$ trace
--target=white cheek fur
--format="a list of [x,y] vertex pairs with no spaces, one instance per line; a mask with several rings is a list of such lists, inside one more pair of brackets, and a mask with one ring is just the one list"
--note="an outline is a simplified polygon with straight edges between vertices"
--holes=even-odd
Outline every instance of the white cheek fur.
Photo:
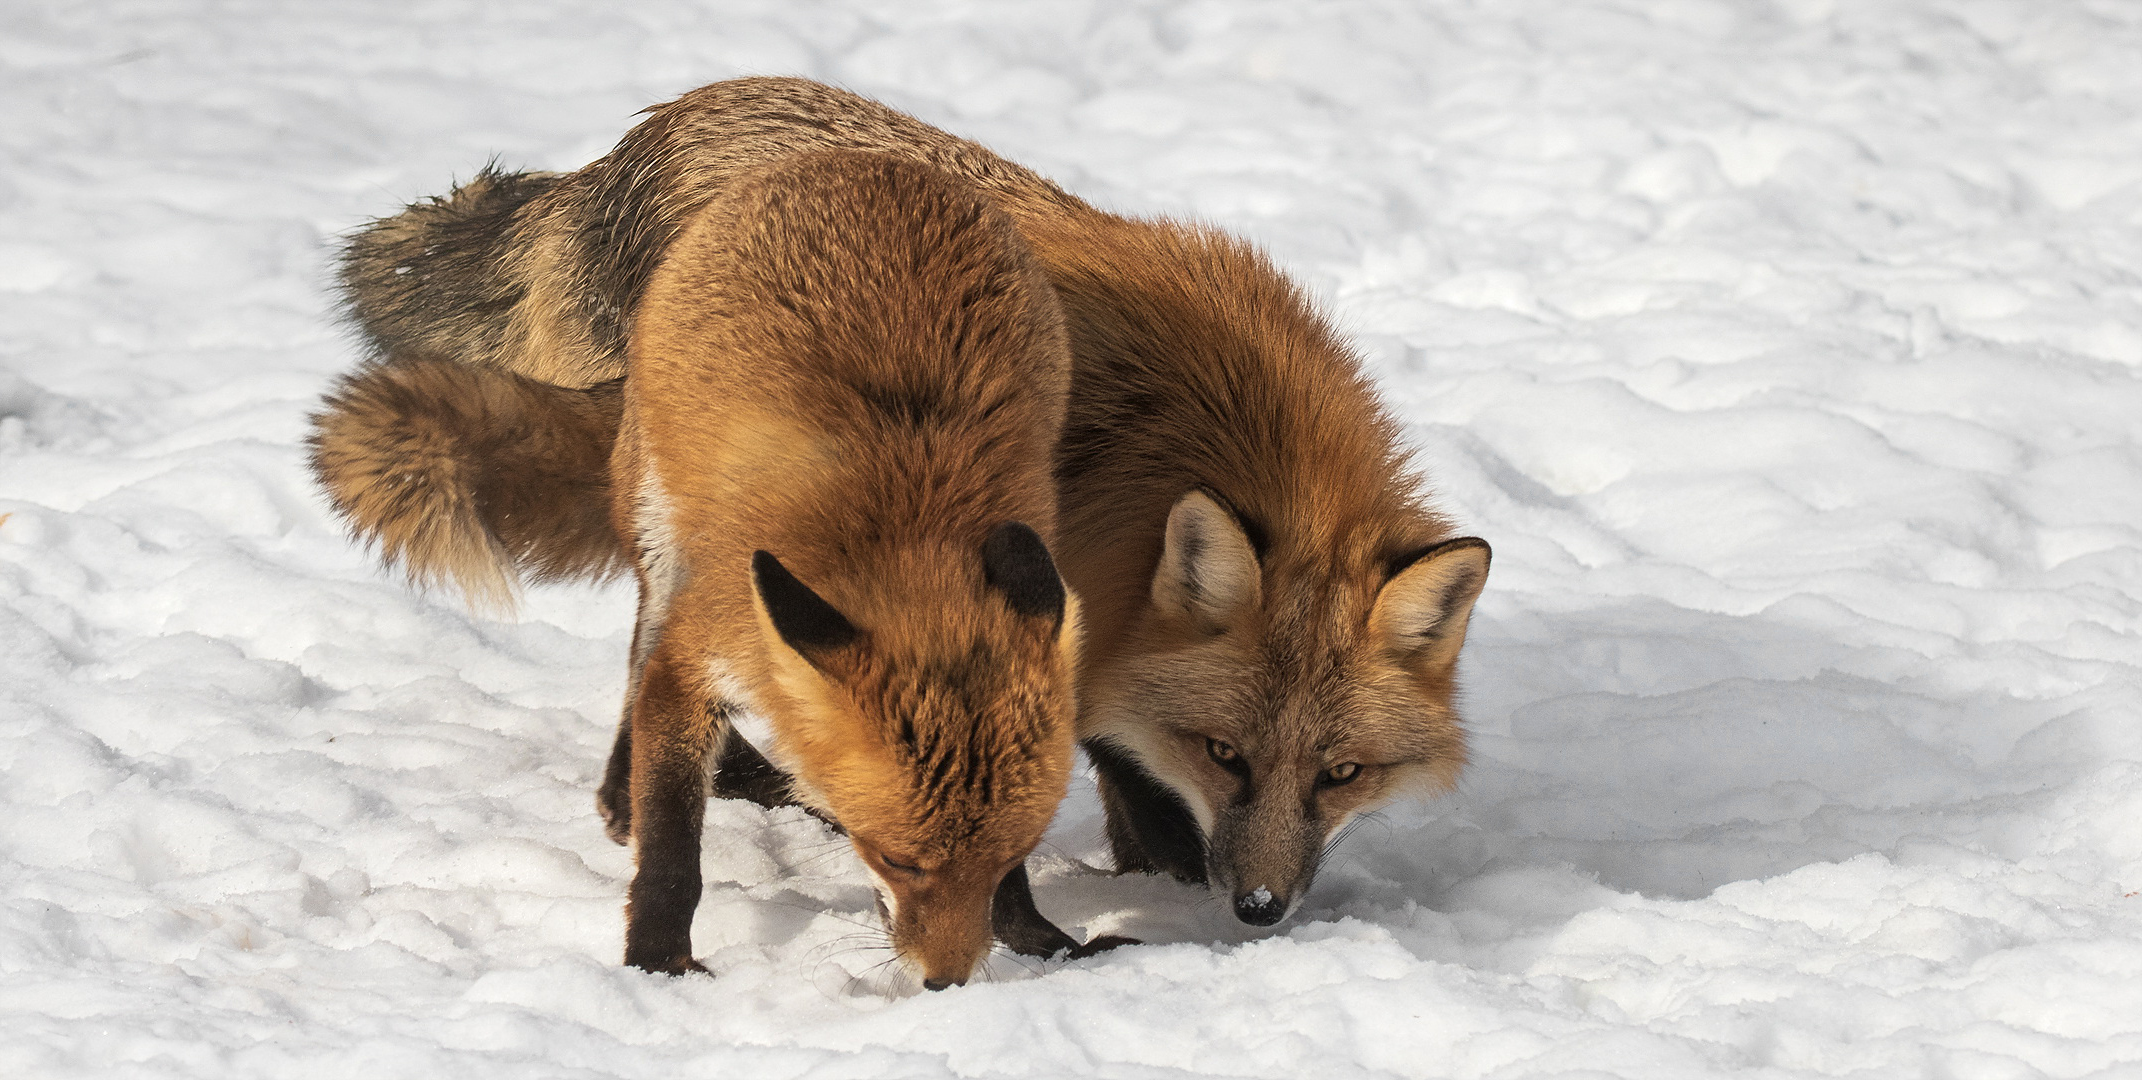
[[898,895],[878,872],[865,861],[864,865],[871,875],[872,883],[882,907],[886,931],[890,933],[898,921],[899,907]]

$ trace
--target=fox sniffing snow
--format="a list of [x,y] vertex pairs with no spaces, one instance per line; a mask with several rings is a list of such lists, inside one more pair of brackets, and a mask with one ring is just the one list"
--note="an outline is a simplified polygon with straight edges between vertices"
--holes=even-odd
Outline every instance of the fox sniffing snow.
[[[603,411],[625,373],[624,345],[643,309],[647,274],[689,217],[748,171],[805,149],[857,148],[929,163],[967,181],[1013,218],[1062,302],[1073,360],[1068,416],[1055,461],[1062,519],[1054,550],[1063,577],[1084,602],[1078,733],[1096,766],[1118,869],[1164,872],[1223,891],[1246,923],[1277,923],[1303,898],[1328,842],[1349,819],[1403,794],[1444,791],[1463,768],[1466,744],[1454,704],[1454,666],[1489,565],[1489,548],[1433,513],[1357,360],[1292,284],[1250,245],[1207,227],[1105,214],[1019,166],[875,102],[808,80],[756,78],[714,84],[657,107],[608,156],[573,174],[484,174],[445,200],[413,206],[357,235],[344,264],[352,311],[383,362],[352,376],[319,422],[317,468],[352,526],[421,579],[452,580],[480,595],[505,592],[517,578],[602,573],[621,557],[574,526],[583,515],[532,495],[487,494],[486,477],[527,475],[554,500],[578,500],[600,477],[567,480],[562,464],[600,456]],[[478,434],[441,441],[410,495],[379,498],[375,462],[396,454],[393,411],[432,386],[418,413],[450,413],[475,430],[543,430],[557,446],[514,447]],[[748,793],[764,767],[740,744],[715,787]],[[497,508],[532,502],[557,521],[554,540]],[[632,763],[614,755],[613,779]]]

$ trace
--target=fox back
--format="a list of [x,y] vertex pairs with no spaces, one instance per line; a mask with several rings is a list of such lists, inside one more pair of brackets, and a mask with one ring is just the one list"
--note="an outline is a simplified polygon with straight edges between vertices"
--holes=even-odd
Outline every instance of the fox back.
[[800,78],[745,78],[710,84],[656,107],[606,156],[571,174],[483,172],[448,198],[424,201],[362,229],[345,249],[341,271],[350,317],[382,354],[451,355],[471,365],[513,372],[558,386],[585,387],[624,376],[627,337],[643,291],[674,239],[704,207],[751,173],[793,154],[823,150],[873,151],[929,165],[961,180],[1005,208],[1039,212],[1085,206],[1045,179],[986,150],[875,102]]
[[640,703],[633,713],[634,834],[644,868],[649,857],[641,786],[664,784],[662,760],[690,759],[696,786],[722,737],[704,718],[752,708],[772,721],[774,758],[790,772],[800,799],[841,823],[881,887],[895,950],[935,985],[963,981],[989,944],[991,896],[1040,839],[1065,791],[1073,755],[1076,610],[1046,549],[1056,521],[1052,455],[1061,430],[1069,366],[1059,307],[1008,218],[957,180],[925,164],[839,150],[798,155],[737,180],[692,221],[651,276],[633,328],[623,422],[613,463],[614,522],[632,540],[642,587]]

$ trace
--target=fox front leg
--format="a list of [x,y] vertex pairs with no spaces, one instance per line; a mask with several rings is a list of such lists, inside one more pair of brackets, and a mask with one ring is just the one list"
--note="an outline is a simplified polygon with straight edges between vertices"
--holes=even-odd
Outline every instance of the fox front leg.
[[1083,746],[1096,768],[1098,790],[1105,811],[1107,835],[1118,873],[1165,873],[1188,884],[1207,885],[1206,850],[1202,830],[1181,797],[1154,777],[1129,754],[1102,740],[1089,740]]
[[[1104,936],[1082,945],[1039,913],[1033,897],[1028,873],[1023,863],[1006,875],[992,901],[992,934],[997,940],[1020,955],[1048,958],[1067,953],[1074,960],[1138,941],[1127,937]],[[715,774],[713,787],[716,797],[748,799],[768,808],[797,803],[790,793],[789,778],[732,728]],[[838,823],[827,820],[838,831]]]
[[[799,804],[791,792],[789,777],[768,761],[742,734],[731,727],[714,772],[710,794],[717,798],[748,800],[768,809]],[[608,836],[620,846],[631,843],[632,806],[630,792],[632,769],[632,725],[628,714],[620,723],[596,801]]]
[[727,709],[713,707],[685,685],[664,651],[657,649],[648,662],[637,685],[629,732],[631,829],[637,867],[627,894],[625,964],[652,972],[675,974],[707,970],[691,956],[690,927],[702,889],[700,854],[706,804],[706,759],[727,728]]
[[630,653],[629,677],[624,707],[597,797],[597,807],[609,838],[621,846],[630,844],[632,836],[632,717],[640,697],[641,682],[655,644],[660,638],[661,622],[667,611],[667,603],[657,598],[666,594],[668,585],[659,590],[650,586],[643,573],[642,586],[639,591],[634,631]]
[[629,706],[625,715],[621,718],[597,797],[597,806],[609,839],[622,846],[630,844],[632,839],[632,804],[631,787],[632,765],[632,727]]
[[774,765],[739,732],[732,727],[720,755],[712,781],[712,792],[715,797],[747,800],[769,809],[799,804],[792,794],[789,776]]
[[1102,936],[1082,945],[1043,916],[1035,905],[1027,870],[1023,862],[1007,874],[993,898],[992,911],[993,933],[996,939],[1017,954],[1047,959],[1067,952],[1071,959],[1083,958],[1123,945],[1138,944],[1135,939],[1117,936]]

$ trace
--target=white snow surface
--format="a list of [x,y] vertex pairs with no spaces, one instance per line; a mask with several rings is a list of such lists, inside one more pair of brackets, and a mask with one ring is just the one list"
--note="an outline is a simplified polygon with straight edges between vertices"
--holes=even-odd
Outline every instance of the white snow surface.
[[[0,1075],[11,1077],[1863,1077],[2142,1076],[2142,5],[2110,0],[1419,0],[1415,2],[686,3],[10,0],[0,11],[0,890]],[[1034,864],[1040,905],[1076,933],[1131,933],[1149,944],[925,995],[885,970],[866,873],[838,838],[802,814],[712,803],[696,947],[715,977],[657,978],[618,966],[629,853],[604,839],[591,796],[622,693],[631,596],[624,587],[537,590],[517,620],[493,621],[402,586],[344,538],[307,479],[300,444],[316,396],[358,353],[335,322],[328,267],[338,235],[497,159],[511,167],[573,168],[606,150],[647,103],[748,72],[834,80],[984,142],[1114,209],[1206,218],[1265,243],[1357,340],[1449,512],[1497,552],[1463,665],[1475,760],[1457,793],[1395,808],[1350,837],[1289,923],[1253,933],[1195,889],[1108,874],[1096,798],[1082,779]]]

